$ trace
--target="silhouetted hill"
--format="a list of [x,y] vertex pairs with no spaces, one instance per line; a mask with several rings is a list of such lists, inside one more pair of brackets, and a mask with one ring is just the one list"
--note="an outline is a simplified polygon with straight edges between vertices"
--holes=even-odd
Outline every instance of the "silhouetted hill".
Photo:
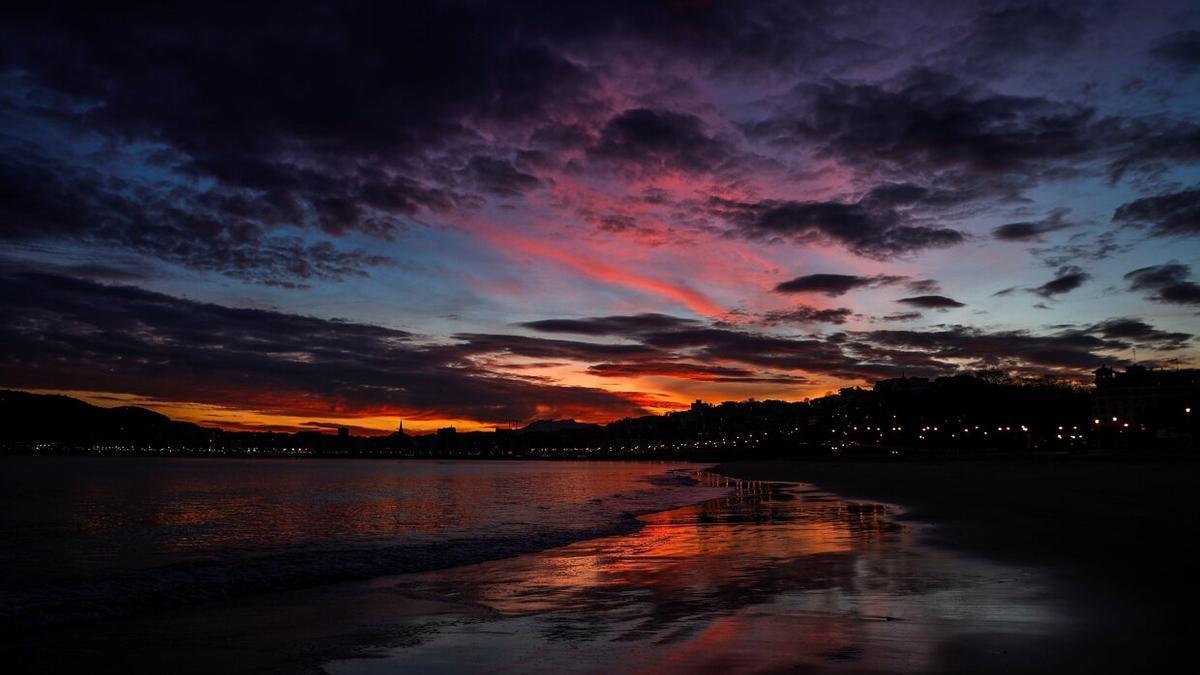
[[88,443],[130,441],[145,443],[201,439],[208,431],[194,424],[172,420],[165,415],[143,408],[131,406],[104,408],[62,395],[43,395],[0,389],[0,426],[5,441],[51,441]]
[[564,420],[540,420],[532,422],[518,430],[521,433],[555,433],[567,431],[594,431],[602,429],[602,426],[594,423],[582,423],[572,419]]

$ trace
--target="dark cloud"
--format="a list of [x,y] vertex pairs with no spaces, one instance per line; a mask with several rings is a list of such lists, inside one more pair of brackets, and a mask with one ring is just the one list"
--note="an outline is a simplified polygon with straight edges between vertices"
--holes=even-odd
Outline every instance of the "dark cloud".
[[1157,41],[1151,50],[1151,55],[1163,61],[1185,73],[1192,74],[1200,67],[1200,30],[1185,30],[1170,34]]
[[957,181],[941,181],[936,178],[930,186],[921,185],[911,182],[884,182],[873,187],[861,197],[858,204],[871,209],[899,209],[904,216],[911,217],[921,211],[936,213],[949,209],[961,207],[979,198],[982,194],[978,187],[971,185],[969,181],[960,177]]
[[604,377],[667,377],[692,380],[718,382],[744,382],[786,384],[802,384],[806,379],[798,376],[762,376],[753,370],[742,368],[715,366],[675,361],[654,361],[652,362],[618,363],[602,363],[588,367],[588,373]]
[[962,359],[978,367],[1007,367],[1027,365],[1056,369],[1081,370],[1097,367],[1113,360],[1098,351],[1122,348],[1124,344],[1111,342],[1095,336],[1076,332],[1069,332],[1056,335],[1037,335],[1024,331],[987,332],[980,329],[962,326],[952,326],[944,329],[928,331],[873,331],[862,336],[875,344],[916,350],[940,359]]
[[872,206],[890,208],[909,205],[929,200],[931,195],[930,189],[913,183],[884,183],[873,188],[862,198],[862,203]]
[[1090,130],[1095,118],[1090,108],[1038,98],[994,94],[942,73],[917,69],[891,86],[876,84],[851,84],[835,81],[798,88],[795,109],[751,128],[750,132],[764,139],[788,143],[819,143],[828,154],[856,164],[871,162],[899,163],[935,169],[958,167],[981,172],[1005,172],[1028,170],[1040,163],[1087,156],[1092,150]]
[[967,35],[957,44],[942,52],[942,57],[952,61],[956,67],[986,75],[1000,75],[1011,70],[1016,63],[1030,58],[1052,56],[1066,52],[1079,43],[1086,31],[1087,20],[1074,8],[1063,5],[1044,3],[1020,3],[1015,5],[990,8],[977,14],[970,25]]
[[[619,344],[578,342],[519,336],[493,335],[456,335],[463,343],[452,349],[463,355],[505,354],[537,358],[564,358],[600,364],[597,372],[615,376],[619,373],[664,376],[718,381],[773,382],[798,382],[797,376],[785,371],[846,372],[856,367],[837,346],[822,340],[776,337],[721,327],[660,315],[633,315],[574,320],[551,320],[533,323],[528,326],[554,332],[569,332],[624,338],[633,342]],[[711,370],[715,365],[724,368],[729,364],[738,364],[737,370],[719,371]],[[756,371],[745,371],[746,366],[756,367]]]
[[833,308],[821,309],[805,306],[799,306],[785,310],[777,310],[766,312],[761,316],[760,321],[763,325],[773,326],[794,324],[798,325],[817,324],[843,324],[855,313],[847,308]]
[[897,302],[914,306],[926,309],[947,309],[963,307],[965,304],[944,296],[936,295],[925,295],[898,299]]
[[879,320],[890,322],[901,322],[914,320],[922,318],[923,315],[919,312],[904,312],[900,313],[894,313],[879,317]]
[[906,287],[911,291],[915,293],[929,294],[940,291],[940,285],[936,280],[930,279],[918,279],[907,282]]
[[[810,370],[822,372],[846,366],[846,358],[836,346],[817,339],[796,339],[763,335],[660,314],[635,315],[536,321],[521,325],[544,332],[559,332],[624,338],[637,344],[618,344],[568,343],[581,360],[612,362],[600,352],[585,356],[582,349],[625,350],[627,358],[621,363],[672,363],[674,368],[687,367],[697,361],[705,365],[735,363],[776,370]],[[531,356],[548,355],[565,356],[563,342],[516,336],[487,336],[495,341],[495,345],[484,345],[485,349]],[[467,349],[478,349],[479,343],[475,336],[459,336],[469,340]],[[604,367],[614,373],[617,366],[611,364]],[[689,361],[680,361],[680,355],[686,355]]]
[[1097,147],[1106,151],[1106,155],[1112,157],[1109,167],[1110,181],[1115,183],[1132,170],[1147,176],[1160,175],[1174,166],[1181,164],[1194,164],[1200,160],[1200,126],[1191,121],[1175,122],[1160,116],[1145,119],[1109,120],[1094,140]]
[[1125,317],[1112,318],[1089,327],[1086,332],[1102,334],[1106,338],[1126,340],[1160,349],[1174,349],[1181,348],[1194,337],[1187,333],[1158,330],[1143,320]]
[[993,231],[994,238],[1007,241],[1027,241],[1039,239],[1041,235],[1061,228],[1055,227],[1046,227],[1043,223],[1031,222],[1013,222],[996,227]]
[[[783,376],[776,371],[801,371],[835,373],[856,377],[871,370],[858,361],[847,356],[839,347],[824,340],[775,337],[659,314],[534,321],[521,325],[544,332],[558,332],[624,338],[635,342],[618,345],[568,342],[516,336],[487,336],[487,341],[481,341],[479,336],[457,336],[467,341],[465,348],[474,352],[508,353],[532,357],[556,357],[608,363],[599,369],[606,374],[636,373],[722,381],[797,382],[795,374]],[[843,323],[850,312],[844,309],[820,310],[801,308],[794,316],[785,311],[759,319],[759,323],[818,322]],[[697,361],[705,366],[734,363],[766,370],[755,373],[708,372],[697,366]],[[612,361],[619,351],[624,358],[619,364]]]
[[849,366],[845,356],[837,346],[820,339],[798,339],[770,336],[740,331],[705,327],[650,334],[643,338],[645,343],[660,349],[687,352],[703,362],[732,361],[771,369],[828,372],[832,369]]
[[947,363],[956,363],[965,368],[998,368],[1028,371],[1082,374],[1101,365],[1125,363],[1120,354],[1135,345],[1155,350],[1172,351],[1186,346],[1194,337],[1185,333],[1162,331],[1138,319],[1119,317],[1086,327],[1060,326],[1053,332],[1039,334],[1029,331],[987,331],[979,328],[957,325],[938,327],[932,330],[882,330],[850,334],[850,347],[863,353],[888,354],[892,364],[904,363],[911,353],[945,367]]
[[714,199],[711,204],[715,213],[733,225],[735,234],[753,238],[780,239],[804,242],[832,242],[845,246],[854,253],[868,257],[882,259],[929,249],[950,247],[965,242],[965,236],[959,231],[938,226],[925,225],[914,222],[909,214],[883,205],[887,201],[861,201],[856,203],[780,201],[740,202]]
[[165,10],[75,8],[67,21],[55,11],[30,12],[5,25],[3,62],[20,71],[27,82],[78,101],[58,115],[94,132],[166,145],[172,169],[182,175],[213,180],[223,191],[242,192],[305,212],[324,231],[394,229],[394,217],[453,205],[440,188],[415,177],[431,174],[428,153],[455,139],[473,139],[472,122],[502,123],[551,115],[551,108],[579,103],[588,74],[564,57],[538,44],[514,40],[504,28],[526,20],[513,9],[430,3],[424,8],[376,5],[368,9],[334,8],[318,3],[294,3],[285,14],[266,7],[175,7]]
[[1092,106],[1035,96],[1017,96],[992,92],[977,83],[930,69],[915,69],[890,82],[874,83],[831,81],[799,85],[772,116],[745,127],[749,136],[785,147],[819,147],[821,154],[862,170],[892,175],[932,174],[949,183],[962,182],[984,191],[973,196],[1010,199],[1040,181],[1093,172],[1085,165],[1098,160],[1107,162],[1111,179],[1115,181],[1131,170],[1160,173],[1168,163],[1200,162],[1200,126],[1161,116],[1137,117],[1100,116]]
[[1068,266],[1059,269],[1055,278],[1035,288],[1029,289],[1033,293],[1048,298],[1067,293],[1079,287],[1091,278],[1091,274],[1084,272],[1081,268]]
[[1200,305],[1200,284],[1191,281],[1191,272],[1189,266],[1173,262],[1166,264],[1141,268],[1132,271],[1124,275],[1129,284],[1131,290],[1147,292],[1149,299],[1160,302],[1173,304]]
[[832,297],[839,296],[856,289],[892,285],[903,282],[907,277],[883,275],[867,276],[821,273],[800,276],[778,284],[774,290],[780,293],[819,293]]
[[284,14],[268,6],[204,7],[176,6],[156,13],[135,7],[121,9],[73,8],[69,20],[53,8],[28,13],[8,23],[6,62],[19,65],[43,83],[78,97],[105,100],[105,108],[91,115],[90,124],[140,134],[153,133],[187,152],[195,162],[228,179],[227,160],[272,160],[259,176],[274,177],[289,146],[315,158],[329,158],[333,152],[357,157],[378,152],[410,152],[464,134],[467,118],[512,120],[541,117],[557,102],[576,100],[587,72],[536,40],[517,40],[513,33],[523,25],[540,32],[553,17],[511,3],[482,6],[434,2],[395,6],[382,4],[364,8],[332,8],[322,3],[296,2]]
[[1112,221],[1128,225],[1150,225],[1152,236],[1193,236],[1200,235],[1200,189],[1191,189],[1158,196],[1143,198],[1124,204],[1117,208]]
[[1130,249],[1130,245],[1121,243],[1114,231],[1082,232],[1071,236],[1066,243],[1054,246],[1030,248],[1030,252],[1041,259],[1047,267],[1057,268],[1073,265],[1083,262],[1093,262],[1106,259]]
[[1040,241],[1044,234],[1068,228],[1073,226],[1063,219],[1064,213],[1059,211],[1052,214],[1047,218],[1040,221],[1028,221],[1008,223],[997,227],[992,230],[992,234],[995,239],[1006,241]]
[[732,153],[724,144],[709,135],[703,122],[694,115],[664,110],[638,108],[625,111],[613,118],[604,126],[597,144],[588,151],[594,157],[638,166],[650,171],[679,170],[689,172],[703,172],[716,170]]
[[[111,286],[47,275],[16,274],[0,277],[0,311],[10,318],[0,329],[0,382],[13,387],[116,391],[175,401],[190,401],[297,415],[417,414],[491,421],[532,418],[539,415],[616,417],[641,413],[643,409],[613,392],[498,376],[468,358],[479,346],[429,345],[408,332],[378,326],[313,318],[264,310],[233,308],[185,300],[124,286]],[[621,349],[603,351],[596,347],[588,355],[594,358],[625,354]],[[549,353],[574,353],[568,344]]]
[[88,244],[144,255],[194,269],[219,272],[242,280],[292,287],[316,280],[337,280],[366,274],[369,268],[390,263],[389,257],[358,250],[342,250],[329,241],[292,235],[268,234],[271,228],[298,216],[288,207],[261,200],[244,200],[224,194],[173,191],[149,192],[126,180],[60,164],[0,158],[0,241],[16,242],[39,241],[48,238],[59,243]]
[[618,315],[577,319],[554,319],[526,322],[519,325],[541,332],[568,333],[587,335],[634,335],[648,332],[693,327],[700,324],[696,321],[657,313],[644,313],[635,315]]
[[[633,343],[597,345],[601,349],[623,348],[628,351],[620,361],[599,352],[587,353],[586,343],[570,343],[577,359],[600,363],[598,372],[613,375],[620,373],[666,376],[716,381],[771,382],[798,382],[796,371],[832,374],[842,377],[861,378],[892,371],[846,352],[834,342],[822,339],[773,336],[661,315],[631,315],[572,320],[550,320],[526,324],[536,329],[625,338]],[[488,336],[494,343],[482,345],[470,336],[459,336],[469,341],[465,348],[472,351],[486,350],[534,356],[543,355],[568,356],[561,341],[505,336]],[[736,369],[740,372],[709,370],[714,367]]]
[[466,173],[479,189],[490,194],[506,197],[519,196],[539,187],[541,183],[537,177],[520,171],[510,161],[481,156],[476,156],[471,159],[466,168]]
[[561,359],[583,361],[599,361],[620,358],[648,358],[658,356],[658,351],[636,344],[614,344],[552,339],[515,335],[466,333],[453,336],[460,343],[443,351],[465,358],[483,354],[494,355],[508,355],[539,359]]
[[57,268],[53,271],[71,277],[77,277],[111,283],[128,283],[148,280],[154,276],[154,271],[143,265],[130,264],[82,263],[83,264],[65,265]]
[[[479,140],[479,128],[549,120],[592,99],[585,91],[593,79],[585,69],[538,39],[517,39],[521,29],[562,34],[550,12],[514,4],[431,3],[332,7],[324,3],[296,2],[285,13],[266,5],[74,8],[68,12],[53,3],[7,16],[0,24],[0,61],[15,88],[3,91],[7,110],[108,140],[119,161],[139,172],[139,183],[91,187],[78,176],[80,159],[65,156],[43,168],[55,179],[22,201],[6,193],[5,232],[21,229],[28,237],[53,238],[65,230],[96,230],[76,238],[137,250],[191,267],[221,271],[243,279],[286,285],[356,274],[377,262],[294,234],[297,227],[337,237],[355,231],[386,238],[418,215],[474,207],[485,195],[516,196],[537,186],[536,178],[502,160],[473,156],[464,148]],[[445,165],[460,165],[475,193],[457,194]],[[27,147],[8,147],[4,154],[27,162],[36,158]],[[43,183],[42,176],[22,166],[23,180]],[[149,167],[138,145],[156,148]],[[595,31],[613,27],[599,20]],[[118,218],[143,222],[114,224]]]

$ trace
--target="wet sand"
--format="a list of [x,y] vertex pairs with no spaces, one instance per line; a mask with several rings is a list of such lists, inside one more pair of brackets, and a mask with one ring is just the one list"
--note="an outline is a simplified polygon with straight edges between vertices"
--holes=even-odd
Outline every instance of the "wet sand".
[[634,534],[586,541],[534,555],[444,571],[380,580],[380,586],[410,597],[449,599],[494,613],[491,617],[442,625],[413,644],[381,650],[368,656],[330,661],[322,669],[336,675],[373,675],[398,672],[647,673],[651,672],[952,673],[1069,672],[1078,662],[1073,655],[1056,653],[1057,638],[1075,634],[1086,620],[1062,606],[1054,582],[1033,568],[1001,564],[920,544],[922,526],[899,522],[897,510],[885,504],[847,500],[804,486],[743,482],[730,497],[644,517],[647,527]]
[[1075,672],[1188,672],[1195,657],[1192,645],[1200,588],[1197,573],[1200,550],[1200,520],[1196,508],[1200,478],[1200,461],[1142,461],[1072,457],[1038,459],[931,461],[788,461],[732,462],[713,469],[723,475],[754,480],[799,481],[814,484],[847,498],[878,500],[904,506],[904,521],[933,523],[921,537],[929,544],[1013,565],[1039,567],[1049,573],[1066,608],[1089,619],[1087,627],[1054,642],[1057,652],[1075,657]]

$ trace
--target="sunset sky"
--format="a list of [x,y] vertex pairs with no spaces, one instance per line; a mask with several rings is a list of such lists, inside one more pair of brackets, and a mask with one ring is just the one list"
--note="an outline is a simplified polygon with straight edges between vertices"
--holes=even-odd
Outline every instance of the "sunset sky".
[[237,428],[395,429],[484,428],[551,417],[601,421],[678,409],[696,399],[802,399],[887,377],[943,375],[981,367],[1078,377],[1101,365],[1200,366],[1200,6],[1193,2],[680,2],[360,3],[198,4],[182,10],[153,3],[121,9],[42,2],[0,9],[0,387],[68,393],[102,405],[140,404],[188,421]]

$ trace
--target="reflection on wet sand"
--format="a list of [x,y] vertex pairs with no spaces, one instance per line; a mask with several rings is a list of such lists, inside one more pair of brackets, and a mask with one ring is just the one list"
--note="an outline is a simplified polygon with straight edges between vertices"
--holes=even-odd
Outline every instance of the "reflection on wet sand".
[[[922,672],[942,669],[944,652],[969,635],[1002,651],[1006,643],[1054,633],[1064,622],[1030,573],[919,546],[911,527],[898,524],[893,507],[846,501],[801,486],[735,481],[729,497],[645,517],[646,527],[631,535],[591,540],[533,555],[377,582],[380,587],[412,597],[454,601],[473,618],[433,631],[425,641],[370,658],[336,662],[326,666],[333,673],[422,672],[486,669],[525,672],[679,670],[704,672],[755,671],[800,668],[808,672]],[[701,473],[701,479],[713,485],[727,479]],[[491,612],[492,620],[479,620],[480,608]]]

